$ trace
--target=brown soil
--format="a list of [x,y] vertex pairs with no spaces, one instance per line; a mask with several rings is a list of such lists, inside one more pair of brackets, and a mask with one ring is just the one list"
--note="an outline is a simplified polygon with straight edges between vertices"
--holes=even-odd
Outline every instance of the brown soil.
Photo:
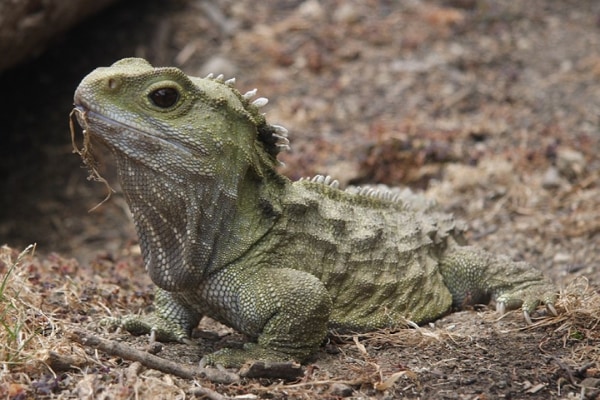
[[[191,398],[197,385],[232,398],[419,398],[464,399],[519,398],[598,398],[600,394],[600,127],[600,4],[596,1],[321,1],[234,1],[200,2],[181,0],[165,4],[158,1],[124,2],[78,28],[42,58],[0,77],[3,87],[1,124],[8,134],[0,151],[0,170],[5,178],[0,215],[0,241],[18,249],[37,241],[37,256],[24,255],[16,264],[18,251],[5,248],[0,251],[0,265],[4,278],[0,289],[1,395],[8,398]],[[268,118],[289,128],[293,150],[282,157],[287,166],[281,171],[293,178],[320,173],[331,174],[345,183],[380,182],[419,189],[468,223],[470,243],[532,263],[549,275],[561,290],[559,318],[540,318],[529,328],[516,311],[502,318],[486,307],[452,314],[426,327],[352,337],[334,335],[306,367],[305,376],[293,383],[272,379],[244,379],[234,384],[214,383],[205,378],[186,381],[74,343],[71,333],[80,328],[144,349],[148,338],[108,332],[99,322],[106,316],[148,311],[152,302],[152,284],[144,272],[124,198],[118,193],[92,213],[86,212],[104,198],[102,185],[86,182],[80,159],[70,153],[67,120],[73,90],[83,75],[93,68],[133,54],[145,57],[156,65],[177,65],[193,76],[217,71],[236,78],[241,92],[258,86],[260,95],[269,97]],[[202,321],[196,345],[164,344],[158,355],[193,367],[205,352],[244,338],[210,321]],[[109,155],[101,171],[118,190]],[[66,367],[55,364],[53,354],[71,358]]]

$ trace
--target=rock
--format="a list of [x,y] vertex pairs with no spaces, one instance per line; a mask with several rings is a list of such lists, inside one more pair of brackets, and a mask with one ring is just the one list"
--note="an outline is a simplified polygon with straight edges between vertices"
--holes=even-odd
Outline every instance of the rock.
[[553,258],[553,262],[559,264],[563,264],[571,261],[571,255],[566,253],[562,253],[558,252],[560,253],[556,253]]
[[546,189],[555,189],[561,186],[562,180],[558,170],[556,167],[551,167],[546,170],[542,179],[542,187]]
[[358,22],[362,16],[358,7],[352,3],[344,3],[335,9],[333,16],[333,20],[336,22],[346,23],[349,24]]
[[314,0],[307,0],[301,4],[298,8],[299,14],[305,17],[312,19],[313,21],[317,21],[321,20],[325,17],[326,13],[324,8],[318,1]]
[[348,385],[341,383],[333,383],[330,388],[330,394],[334,396],[345,397],[347,397],[352,396],[353,392],[354,392],[352,388]]
[[573,180],[579,177],[585,169],[586,161],[582,153],[569,148],[557,150],[556,167],[561,175],[569,180]]
[[41,53],[51,41],[55,37],[88,16],[102,9],[116,0],[76,1],[52,0],[21,0],[19,1],[0,1],[0,61],[0,71],[4,70],[15,65],[29,57],[33,57]]

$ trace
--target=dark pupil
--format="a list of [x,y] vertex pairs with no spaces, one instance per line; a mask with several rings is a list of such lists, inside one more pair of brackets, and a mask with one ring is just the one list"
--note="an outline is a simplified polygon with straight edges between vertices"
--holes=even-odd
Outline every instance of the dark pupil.
[[177,102],[179,98],[179,94],[177,90],[173,88],[168,87],[166,88],[161,88],[156,90],[149,94],[149,98],[155,105],[161,108],[168,108],[173,106]]

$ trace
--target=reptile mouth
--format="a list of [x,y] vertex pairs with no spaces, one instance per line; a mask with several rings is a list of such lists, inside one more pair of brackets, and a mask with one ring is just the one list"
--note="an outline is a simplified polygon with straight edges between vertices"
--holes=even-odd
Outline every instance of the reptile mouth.
[[[71,120],[73,115],[78,119],[79,125],[83,127],[84,139],[84,146],[83,151],[90,142],[89,135],[94,136],[111,148],[119,148],[115,144],[118,140],[116,135],[110,135],[94,129],[90,129],[90,120],[97,122],[121,131],[119,134],[126,132],[136,135],[140,138],[140,143],[152,144],[158,149],[166,149],[170,148],[181,155],[182,158],[192,158],[206,156],[207,154],[200,149],[191,150],[174,137],[165,137],[160,131],[154,130],[147,132],[134,125],[125,123],[107,116],[100,112],[95,111],[94,108],[87,105],[84,99],[76,94],[74,108],[71,113]],[[73,139],[73,128],[71,131]]]
[[[69,122],[73,151],[78,154],[89,171],[88,180],[98,181],[105,185],[107,192],[106,198],[90,210],[91,212],[108,200],[115,191],[104,177],[98,171],[99,163],[94,154],[94,143],[101,142],[112,150],[118,149],[123,150],[118,144],[120,135],[127,133],[137,136],[140,140],[136,143],[144,143],[151,148],[163,150],[168,149],[179,154],[182,159],[193,159],[207,155],[201,149],[191,150],[181,143],[173,138],[168,139],[155,132],[149,133],[138,128],[106,116],[87,105],[84,99],[76,93],[74,107],[69,115]],[[78,144],[76,124],[82,127],[83,142]],[[100,129],[93,129],[97,124],[112,128],[110,130]]]
[[[107,195],[101,202],[89,210],[91,212],[109,200],[111,196],[115,191],[104,177],[99,172],[97,168],[99,164],[95,158],[92,149],[92,144],[88,121],[88,110],[83,106],[76,104],[74,108],[69,115],[69,124],[73,149],[73,153],[77,154],[81,157],[84,164],[88,169],[90,174],[87,179],[91,180],[98,181],[104,184],[107,190]],[[81,148],[77,144],[76,137],[75,118],[82,128],[83,142]]]

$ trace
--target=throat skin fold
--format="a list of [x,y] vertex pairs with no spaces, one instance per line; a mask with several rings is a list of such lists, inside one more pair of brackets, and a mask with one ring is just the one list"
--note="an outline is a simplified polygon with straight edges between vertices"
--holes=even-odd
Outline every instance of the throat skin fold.
[[228,186],[210,175],[192,174],[183,178],[179,175],[176,179],[115,153],[122,187],[131,210],[138,235],[146,268],[155,284],[166,291],[180,291],[193,290],[199,286],[207,276],[225,267],[245,253],[269,231],[281,211],[281,206],[275,201],[277,197],[271,193],[275,187],[281,192],[291,183],[285,179],[277,179],[275,183],[265,184],[250,167],[240,174],[238,181],[230,181]]

